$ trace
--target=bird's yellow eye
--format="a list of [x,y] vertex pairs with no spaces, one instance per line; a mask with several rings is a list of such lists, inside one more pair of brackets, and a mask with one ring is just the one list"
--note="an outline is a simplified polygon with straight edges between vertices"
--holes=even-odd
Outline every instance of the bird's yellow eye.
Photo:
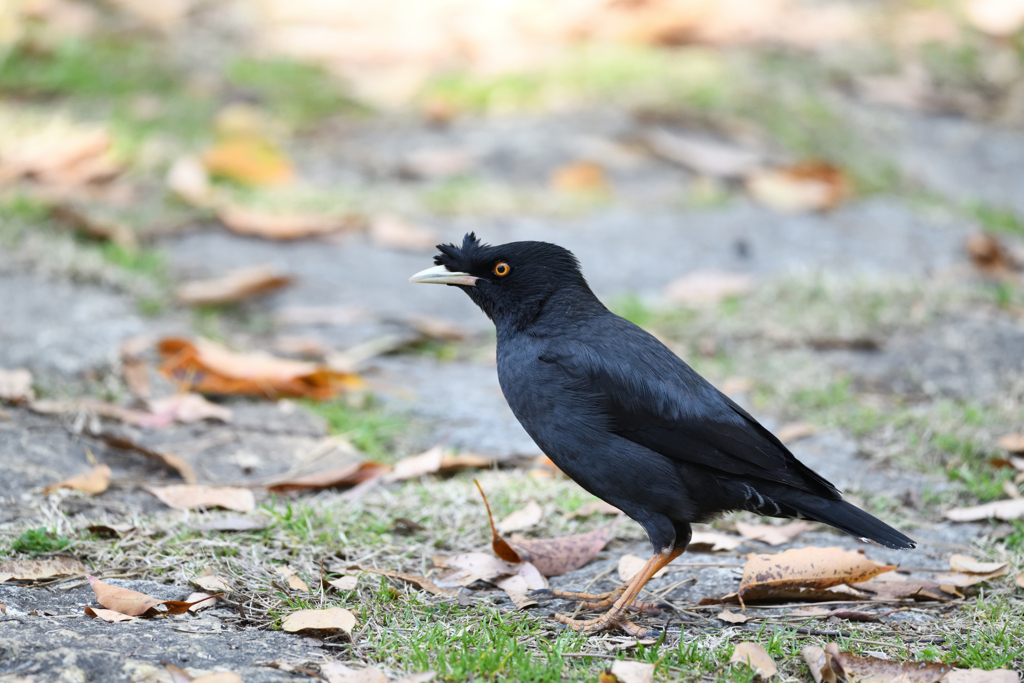
[[500,277],[504,277],[510,272],[511,268],[507,263],[503,262],[498,262],[493,269],[494,274]]

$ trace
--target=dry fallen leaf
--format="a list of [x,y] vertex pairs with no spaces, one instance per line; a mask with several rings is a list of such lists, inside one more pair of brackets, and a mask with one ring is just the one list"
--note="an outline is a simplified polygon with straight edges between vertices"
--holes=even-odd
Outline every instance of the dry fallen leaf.
[[195,577],[191,580],[193,584],[208,591],[221,592],[233,592],[233,590],[225,577],[215,574],[207,574]]
[[109,486],[111,478],[111,468],[107,465],[98,465],[88,472],[45,487],[43,493],[48,494],[56,490],[64,488],[81,491],[93,495],[103,493]]
[[966,522],[986,520],[992,518],[1004,521],[1014,520],[1024,518],[1024,499],[1008,499],[965,508],[955,508],[947,511],[945,515],[947,519],[957,522]]
[[148,403],[152,419],[146,422],[146,426],[164,426],[175,422],[180,423],[191,423],[206,420],[215,420],[227,423],[233,421],[233,411],[228,407],[219,405],[208,400],[200,394],[190,393],[180,393],[166,397],[152,400]]
[[1024,454],[1024,433],[1011,433],[1005,435],[998,440],[998,446],[1012,453]]
[[186,156],[175,160],[169,169],[166,178],[167,187],[184,201],[194,206],[205,207],[212,205],[212,188],[208,171],[199,158],[192,156]]
[[604,169],[601,165],[590,161],[578,161],[557,168],[551,175],[550,183],[553,188],[560,191],[575,192],[587,191],[591,192],[608,190],[608,183]]
[[936,600],[941,601],[949,601],[964,598],[955,588],[948,585],[941,585],[933,581],[914,579],[910,579],[903,581],[882,581],[880,578],[862,583],[853,584],[853,588],[863,591],[867,591],[873,594],[873,599],[883,600],[904,599],[912,599],[918,601]]
[[601,551],[611,538],[616,521],[588,533],[546,539],[528,539],[514,534],[508,541],[523,561],[533,563],[545,577],[557,576],[577,569],[588,563]]
[[294,168],[285,154],[270,141],[254,136],[234,136],[216,143],[202,153],[202,163],[210,175],[227,179],[248,185],[261,186],[286,184],[294,178]]
[[358,576],[349,575],[328,581],[327,583],[339,591],[350,591],[356,589],[358,582]]
[[762,646],[756,643],[748,642],[742,642],[736,646],[728,663],[742,663],[755,670],[761,679],[768,679],[777,674],[777,666]]
[[[619,577],[622,582],[627,582],[635,576],[645,565],[647,561],[640,557],[632,554],[626,554],[621,557],[617,566],[617,572]],[[667,565],[657,572],[652,578],[658,578],[667,574]]]
[[498,579],[494,582],[496,586],[504,591],[510,598],[515,606],[520,609],[537,604],[529,595],[533,591],[546,588],[548,584],[537,568],[528,561],[518,564],[516,574]]
[[441,240],[438,233],[432,228],[392,215],[382,215],[374,218],[371,222],[369,228],[369,238],[377,245],[382,247],[413,251],[430,250]]
[[316,364],[279,358],[260,352],[238,353],[209,340],[200,339],[193,342],[178,338],[166,338],[157,345],[164,360],[160,367],[161,373],[181,386],[204,393],[258,395],[274,399],[284,396],[305,397],[320,400],[331,398],[340,392],[361,387],[363,382],[356,375],[338,372]]
[[761,154],[731,144],[707,138],[670,132],[664,129],[655,129],[647,134],[645,141],[653,154],[663,159],[683,166],[702,175],[725,178],[737,178],[756,171],[762,163]]
[[33,401],[35,397],[34,391],[32,386],[33,380],[31,373],[26,369],[18,369],[8,370],[0,367],[0,401],[5,401],[13,403],[19,403]]
[[533,526],[539,523],[543,516],[543,508],[534,500],[532,499],[527,502],[526,506],[511,513],[498,522],[497,527],[499,533],[508,533],[523,530]]
[[978,269],[995,276],[1004,275],[1018,269],[1020,265],[1010,251],[993,235],[989,233],[977,233],[969,237],[966,243],[966,250],[972,262]]
[[757,171],[746,178],[746,187],[752,197],[763,205],[784,212],[798,212],[833,210],[848,197],[851,191],[850,182],[840,169],[820,161],[807,161],[789,166]]
[[1007,563],[1003,562],[982,562],[970,556],[961,554],[952,554],[949,560],[950,569],[955,572],[960,572],[986,574],[997,572],[1007,568]]
[[436,583],[425,577],[413,574],[356,565],[346,568],[349,570],[358,570],[398,579],[413,584],[434,595],[453,596],[457,594],[458,590],[448,586],[438,586]]
[[329,683],[387,683],[387,678],[381,670],[372,666],[367,666],[360,668],[354,668],[338,662],[326,662],[320,665],[320,675]]
[[[826,666],[830,669],[833,676],[853,682],[862,681],[904,681],[908,683],[936,683],[954,669],[951,665],[938,663],[918,662],[899,663],[895,661],[873,657],[857,657],[848,652],[840,652],[837,643],[827,643],[825,650]],[[824,678],[825,667],[822,667],[821,671]]]
[[113,610],[84,606],[84,613],[88,616],[100,619],[104,621],[113,623],[127,621],[132,621],[135,617],[117,612]]
[[1014,581],[1017,586],[1024,589],[1024,572],[1021,572],[1015,577]]
[[1001,37],[1009,37],[1018,32],[1024,25],[1024,0],[968,0],[965,9],[965,14],[968,21],[973,27],[989,35]]
[[338,467],[332,469],[274,483],[266,488],[269,492],[281,493],[341,487],[352,487],[383,475],[389,471],[389,466],[371,462],[363,462]]
[[801,654],[810,669],[814,683],[837,683],[837,678],[829,663],[829,657],[825,652],[823,648],[816,646],[806,646],[801,650]]
[[212,508],[216,507],[243,512],[249,512],[255,508],[255,498],[251,490],[234,487],[214,487],[184,484],[161,487],[146,487],[146,490],[170,507],[181,510]]
[[433,561],[435,565],[447,571],[437,578],[436,583],[442,587],[463,586],[468,586],[477,581],[490,581],[500,576],[510,576],[516,574],[520,562],[507,562],[493,555],[477,552],[469,552],[450,556],[435,555]]
[[699,531],[692,534],[688,549],[712,552],[733,550],[738,547],[743,543],[743,539],[738,537],[728,535],[715,532],[703,532]]
[[596,500],[585,504],[573,512],[567,514],[566,517],[588,517],[595,514],[614,515],[622,514],[621,510],[602,500]]
[[755,282],[752,276],[718,271],[705,270],[693,272],[675,279],[665,288],[665,298],[672,302],[690,306],[714,305],[729,297],[741,296],[751,291]]
[[58,576],[69,576],[82,575],[86,574],[86,568],[78,559],[70,557],[56,557],[45,559],[9,560],[0,562],[0,583],[10,580],[35,581],[52,578]]
[[952,573],[934,575],[934,580],[941,585],[945,585],[957,587],[967,587],[990,579],[1004,576],[1009,573],[1008,563],[992,562],[981,562],[970,556],[958,554],[954,554],[950,558],[949,562]]
[[418,477],[428,474],[439,472],[444,456],[444,447],[437,445],[422,453],[404,458],[396,462],[391,472],[384,477],[389,481],[401,481]]
[[723,607],[723,611],[715,617],[728,623],[732,623],[736,624],[741,623],[745,623],[748,619],[747,615],[740,613],[735,613]]
[[878,563],[858,553],[833,547],[829,548],[806,547],[786,551],[777,555],[749,554],[737,594],[740,600],[757,600],[783,597],[804,589],[819,590],[827,589],[844,584],[852,584],[865,581],[884,572],[892,571],[897,566]]
[[294,280],[269,266],[261,265],[232,270],[219,277],[211,279],[194,281],[181,284],[175,289],[175,297],[179,303],[190,305],[212,305],[232,303],[269,293],[292,284]]
[[275,240],[293,240],[361,230],[363,226],[363,220],[357,216],[342,214],[323,214],[271,212],[228,205],[220,208],[217,212],[218,217],[232,232]]
[[[169,614],[183,614],[196,603],[181,601],[161,600],[139,592],[105,583],[87,573],[86,577],[92,586],[98,602],[105,607],[114,611],[131,616],[153,615],[164,611]],[[205,598],[199,602],[207,600],[218,595]],[[165,610],[158,610],[157,607],[163,607]]]
[[615,679],[619,683],[651,683],[654,675],[655,665],[651,663],[621,660],[616,660],[612,665],[610,670]]
[[294,590],[299,590],[307,592],[310,590],[307,584],[296,574],[294,570],[287,566],[280,566],[275,569],[276,573],[286,580],[289,587]]
[[193,592],[186,597],[185,602],[193,603],[189,610],[191,612],[195,612],[215,606],[217,602],[216,596],[212,594],[203,592]]
[[289,615],[282,623],[282,630],[289,632],[297,632],[305,630],[341,630],[350,635],[356,623],[356,618],[349,610],[339,607],[332,607],[325,609],[314,609],[300,610]]
[[740,522],[736,522],[736,529],[745,539],[760,541],[772,546],[782,545],[790,542],[810,527],[809,522],[799,520],[794,522],[776,526],[777,525],[763,524],[753,525]]
[[783,425],[776,433],[777,438],[784,443],[791,443],[808,437],[816,433],[817,429],[811,424],[804,422],[796,422]]

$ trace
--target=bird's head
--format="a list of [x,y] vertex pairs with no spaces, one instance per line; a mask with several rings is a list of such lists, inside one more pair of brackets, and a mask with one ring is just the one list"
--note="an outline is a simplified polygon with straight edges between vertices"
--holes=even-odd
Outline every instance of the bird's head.
[[562,292],[593,296],[581,272],[579,263],[571,252],[557,245],[536,241],[515,242],[493,246],[480,242],[473,232],[464,237],[461,247],[454,244],[438,245],[439,253],[434,259],[436,266],[412,275],[409,282],[444,284],[460,287],[496,324],[521,324],[533,319],[551,297]]

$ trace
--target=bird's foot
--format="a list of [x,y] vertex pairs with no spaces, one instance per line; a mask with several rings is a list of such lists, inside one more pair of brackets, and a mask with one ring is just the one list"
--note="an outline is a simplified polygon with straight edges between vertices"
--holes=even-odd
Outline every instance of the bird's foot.
[[[533,591],[530,597],[541,597],[554,598],[575,601],[581,608],[591,610],[605,610],[611,608],[625,590],[626,583],[612,591],[600,594],[544,589]],[[651,616],[657,616],[661,614],[663,609],[673,609],[670,605],[663,603],[653,603],[636,600],[625,608],[632,611],[641,612]]]
[[555,613],[554,618],[559,622],[576,631],[591,634],[618,628],[637,638],[657,638],[662,634],[658,631],[640,626],[623,618],[621,612],[616,613],[614,610],[593,619],[582,620]]

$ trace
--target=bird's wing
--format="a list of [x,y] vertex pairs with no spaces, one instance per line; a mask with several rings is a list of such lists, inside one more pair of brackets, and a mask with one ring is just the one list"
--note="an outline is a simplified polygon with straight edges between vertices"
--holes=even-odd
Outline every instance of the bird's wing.
[[556,365],[566,374],[573,392],[592,404],[608,421],[608,428],[623,437],[672,459],[691,463],[729,474],[780,483],[836,500],[841,496],[833,485],[796,459],[782,443],[742,408],[711,385],[650,334],[617,317],[617,323],[584,341],[566,340],[552,346],[541,359]]

